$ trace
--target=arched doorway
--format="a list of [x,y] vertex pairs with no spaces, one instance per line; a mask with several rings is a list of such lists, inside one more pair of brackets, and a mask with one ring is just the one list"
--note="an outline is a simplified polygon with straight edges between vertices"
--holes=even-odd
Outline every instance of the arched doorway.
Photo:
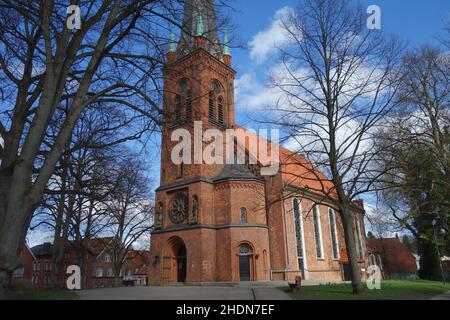
[[186,282],[187,278],[187,250],[186,246],[184,242],[181,238],[177,237],[173,237],[168,240],[167,245],[163,253],[163,262],[161,266],[162,283],[165,284],[182,283]]
[[187,255],[186,248],[184,244],[181,244],[178,250],[176,259],[177,263],[177,282],[182,283],[186,282],[187,264]]
[[253,255],[253,251],[251,247],[247,244],[242,244],[239,248],[239,269],[240,281],[252,281],[253,272],[252,267]]

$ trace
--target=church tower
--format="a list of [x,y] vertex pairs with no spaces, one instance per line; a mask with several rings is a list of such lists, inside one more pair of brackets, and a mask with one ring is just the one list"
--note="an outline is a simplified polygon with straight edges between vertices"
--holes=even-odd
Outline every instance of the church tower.
[[[156,191],[155,230],[152,234],[151,245],[150,283],[167,285],[173,283],[200,283],[220,281],[269,280],[268,252],[269,248],[267,221],[265,214],[264,180],[254,174],[244,165],[207,164],[194,160],[195,138],[199,133],[195,126],[201,125],[200,133],[212,128],[222,132],[235,127],[234,83],[236,73],[231,66],[231,58],[227,33],[218,31],[214,0],[185,0],[183,28],[177,45],[172,32],[164,75],[164,120],[162,134],[161,169],[161,185]],[[180,142],[170,138],[182,128],[192,136],[190,161],[175,163],[171,157],[173,149]],[[201,142],[203,151],[205,143]]]

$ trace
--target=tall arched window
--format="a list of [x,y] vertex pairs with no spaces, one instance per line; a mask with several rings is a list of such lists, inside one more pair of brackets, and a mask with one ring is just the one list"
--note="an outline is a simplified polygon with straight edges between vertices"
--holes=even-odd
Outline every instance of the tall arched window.
[[361,231],[361,227],[359,219],[358,219],[356,215],[354,219],[355,221],[355,230],[357,243],[358,253],[359,259],[361,260],[364,258],[363,247]]
[[164,213],[163,208],[163,204],[160,202],[158,205],[156,213],[155,225],[157,228],[161,228],[163,225],[163,219]]
[[182,117],[182,99],[180,95],[177,95],[176,97],[175,108],[175,112],[176,122],[179,123],[181,121]]
[[197,224],[198,222],[199,204],[198,198],[195,194],[192,199],[192,217],[191,224]]
[[221,125],[225,124],[224,123],[224,108],[223,99],[224,98],[220,97],[218,99],[218,123]]
[[185,107],[186,113],[186,119],[189,121],[193,120],[192,119],[192,92],[190,89],[187,93],[186,100],[186,109]]
[[209,122],[211,123],[215,123],[215,97],[213,92],[211,92],[209,96]]
[[338,239],[336,223],[336,218],[334,210],[330,208],[328,211],[329,215],[329,222],[331,235],[332,247],[332,251],[333,259],[337,260],[338,258],[339,260],[339,252]]
[[177,124],[188,121],[192,120],[192,92],[190,88],[190,84],[188,79],[184,78],[178,81],[177,94],[175,98],[175,116]]
[[316,250],[316,255],[317,259],[324,259],[323,249],[322,234],[321,227],[321,223],[319,207],[318,205],[314,205],[313,210],[313,217],[314,231]]
[[240,213],[240,223],[242,224],[246,224],[247,222],[247,210],[245,208],[241,208]]
[[303,236],[303,229],[302,214],[299,200],[296,197],[293,201],[294,214],[295,220],[295,224],[296,238],[297,248],[298,266],[302,273],[302,277],[305,278],[305,264],[304,259]]

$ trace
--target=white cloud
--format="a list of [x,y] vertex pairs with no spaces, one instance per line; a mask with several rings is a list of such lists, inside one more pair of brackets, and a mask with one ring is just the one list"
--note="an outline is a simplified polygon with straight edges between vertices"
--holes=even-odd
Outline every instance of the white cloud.
[[283,20],[287,18],[293,11],[292,7],[286,6],[277,11],[270,25],[264,30],[257,33],[248,44],[250,48],[250,57],[255,60],[259,64],[264,63],[270,55],[276,52],[277,48],[282,47],[289,44],[290,40],[288,35],[285,31],[282,24]]
[[236,100],[240,106],[241,109],[246,109],[255,110],[257,109],[262,110],[274,107],[277,103],[281,96],[279,90],[275,88],[270,88],[259,81],[254,74],[246,73],[236,80]]

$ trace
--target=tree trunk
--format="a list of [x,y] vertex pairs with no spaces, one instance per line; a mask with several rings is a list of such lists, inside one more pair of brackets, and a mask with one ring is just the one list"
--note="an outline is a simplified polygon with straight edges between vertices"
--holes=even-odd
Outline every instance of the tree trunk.
[[114,283],[115,287],[119,287],[123,285],[122,284],[121,277],[116,275],[115,275],[114,279]]
[[436,280],[441,280],[442,278],[440,267],[439,263],[440,263],[436,250],[436,246],[430,241],[426,239],[418,239],[418,248],[420,259],[420,263],[419,276],[421,279]]
[[8,204],[6,211],[0,213],[3,218],[0,227],[0,287],[5,291],[9,284],[9,277],[20,264],[20,250],[23,245],[30,221],[27,217],[31,216],[33,209],[26,205],[24,198],[16,196],[14,202]]
[[347,207],[344,204],[344,208],[341,208],[341,216],[343,224],[346,249],[349,261],[351,272],[352,286],[353,294],[361,294],[364,290],[361,281],[360,269],[356,258],[355,241],[353,237],[353,221]]

